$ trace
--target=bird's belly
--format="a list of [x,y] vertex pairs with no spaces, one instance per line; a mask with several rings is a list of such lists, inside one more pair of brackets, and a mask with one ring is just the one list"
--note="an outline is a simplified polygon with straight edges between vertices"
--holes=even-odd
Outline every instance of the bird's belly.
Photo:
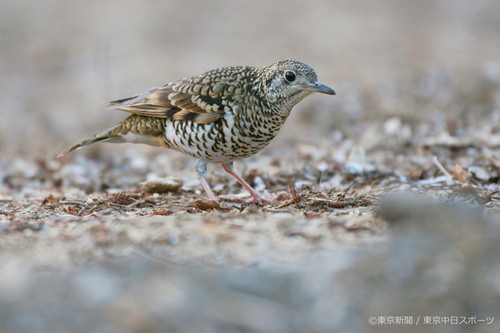
[[166,142],[169,147],[176,150],[187,154],[199,159],[215,163],[227,163],[236,160],[242,159],[253,155],[265,147],[275,135],[271,135],[264,137],[259,134],[255,135],[233,125],[233,118],[228,118],[223,121],[209,124],[196,124],[179,121],[171,121],[167,122],[165,130]]

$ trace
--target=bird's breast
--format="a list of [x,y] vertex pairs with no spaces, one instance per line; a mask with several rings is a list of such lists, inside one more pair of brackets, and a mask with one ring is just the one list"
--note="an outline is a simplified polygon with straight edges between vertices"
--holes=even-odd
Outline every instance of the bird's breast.
[[263,116],[256,112],[248,112],[244,113],[240,111],[235,113],[231,112],[226,113],[224,117],[213,123],[207,124],[197,124],[193,122],[170,120],[166,120],[165,133],[165,137],[167,145],[172,148],[197,158],[210,162],[224,163],[248,157],[253,155],[265,147],[276,135],[287,117],[275,119]]

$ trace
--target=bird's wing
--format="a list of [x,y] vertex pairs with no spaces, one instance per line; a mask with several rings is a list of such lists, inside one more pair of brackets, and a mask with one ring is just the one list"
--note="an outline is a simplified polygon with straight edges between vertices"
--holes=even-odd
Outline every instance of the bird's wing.
[[140,115],[159,118],[167,118],[184,121],[192,121],[202,124],[211,123],[223,117],[224,113],[240,103],[244,85],[242,80],[235,80],[234,75],[245,71],[246,67],[230,67],[210,71],[198,76],[174,82],[158,88],[153,88],[141,94],[123,99],[112,101],[109,107]]

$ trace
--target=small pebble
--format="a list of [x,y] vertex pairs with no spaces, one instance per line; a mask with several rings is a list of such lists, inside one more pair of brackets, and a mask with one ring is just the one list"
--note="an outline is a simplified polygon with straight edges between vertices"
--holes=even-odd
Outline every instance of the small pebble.
[[153,180],[149,180],[144,182],[140,184],[141,191],[148,193],[158,193],[175,192],[179,190],[183,185],[183,180],[175,177],[164,177],[166,178],[161,178]]

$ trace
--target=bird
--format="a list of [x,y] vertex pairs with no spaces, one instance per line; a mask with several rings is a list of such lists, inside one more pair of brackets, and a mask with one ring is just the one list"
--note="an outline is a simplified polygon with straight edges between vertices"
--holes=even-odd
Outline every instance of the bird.
[[65,149],[57,157],[62,157],[70,152],[98,142],[121,143],[140,143],[172,149],[191,156],[198,160],[196,168],[200,182],[210,200],[218,201],[207,180],[207,163],[220,163],[225,171],[237,180],[252,196],[252,202],[263,204],[273,203],[264,198],[245,181],[233,168],[233,162],[252,156],[267,146],[276,135],[288,117],[293,107],[309,95],[316,92],[336,96],[336,91],[317,80],[317,75],[311,67],[297,60],[285,59],[263,67],[241,66],[223,67],[211,70],[199,75],[171,82],[131,97],[111,101],[108,107],[130,113],[128,117],[118,124]]

